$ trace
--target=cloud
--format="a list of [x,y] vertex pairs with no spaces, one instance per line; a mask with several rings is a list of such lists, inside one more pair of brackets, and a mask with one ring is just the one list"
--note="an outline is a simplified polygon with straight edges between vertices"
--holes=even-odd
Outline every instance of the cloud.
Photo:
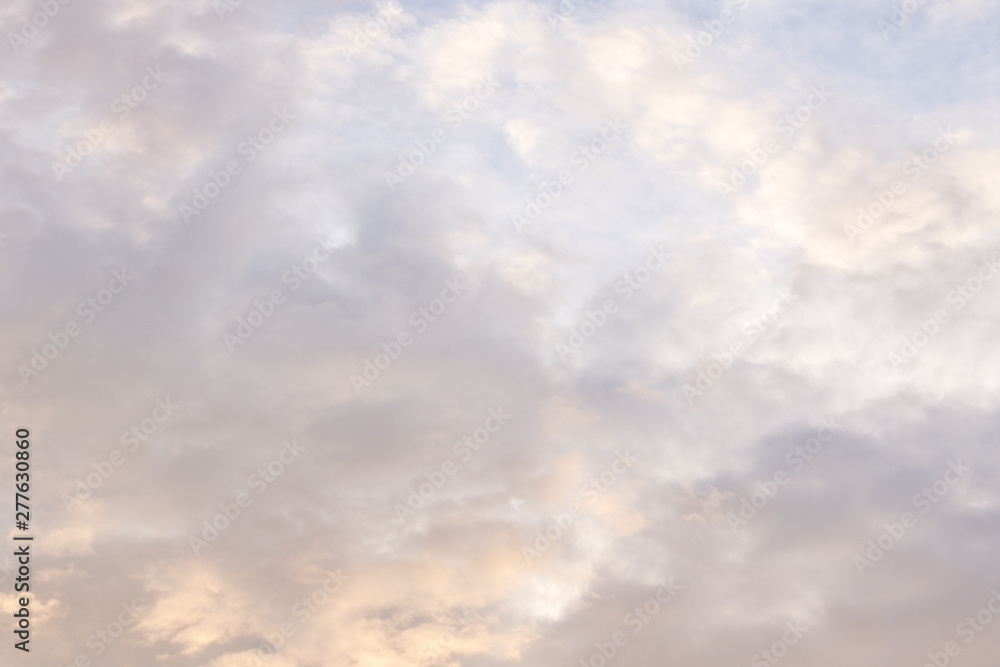
[[[999,250],[994,46],[998,9],[989,2],[924,3],[884,36],[895,6],[858,2],[602,3],[227,3],[108,2],[65,4],[30,30],[39,5],[19,1],[0,10],[8,50],[0,61],[0,219],[5,379],[0,384],[3,422],[31,429],[35,558],[32,568],[39,659],[67,665],[83,654],[109,665],[471,665],[630,664],[745,664],[780,642],[791,621],[809,628],[781,661],[819,666],[913,663],[957,640],[964,665],[987,664],[997,645],[987,630],[967,644],[954,631],[996,588],[997,379],[995,253]],[[908,511],[918,521],[862,575],[853,561]],[[926,511],[915,499],[959,459],[971,471]],[[168,395],[180,408],[131,450],[128,437]],[[683,588],[635,631],[628,617],[671,580]],[[97,654],[94,637],[115,623],[123,604],[139,604],[139,618]],[[843,427],[799,470],[794,458],[829,418]],[[124,458],[70,513],[65,502],[117,452]],[[189,542],[221,515],[216,537],[196,554]],[[292,440],[306,447],[297,461],[268,468]],[[623,451],[639,461],[596,487]],[[512,417],[480,444],[491,409]],[[619,630],[629,639],[609,658],[602,650]],[[114,274],[135,275],[108,300]]]

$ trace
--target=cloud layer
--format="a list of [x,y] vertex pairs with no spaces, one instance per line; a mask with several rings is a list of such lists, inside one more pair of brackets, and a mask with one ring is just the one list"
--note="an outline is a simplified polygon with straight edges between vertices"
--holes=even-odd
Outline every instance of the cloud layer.
[[[890,3],[739,0],[733,2],[353,3],[114,0],[41,4],[18,0],[0,10],[8,50],[0,57],[0,218],[5,376],[0,387],[4,428],[31,428],[33,460],[35,662],[202,667],[587,665],[923,665],[955,641],[950,662],[986,667],[1000,646],[992,621],[999,541],[998,372],[1000,157],[996,4],[983,0]],[[10,560],[5,565],[0,609],[15,610]]]

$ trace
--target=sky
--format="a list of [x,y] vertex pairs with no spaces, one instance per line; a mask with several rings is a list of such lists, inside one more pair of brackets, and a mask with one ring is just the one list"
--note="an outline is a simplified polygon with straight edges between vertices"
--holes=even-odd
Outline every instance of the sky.
[[1000,349],[995,345],[1000,307],[1000,7],[990,0],[848,0],[383,2],[219,0],[11,0],[0,7],[0,360],[2,497],[14,496],[17,439],[30,432],[30,533],[15,528],[13,502],[0,570],[0,607],[13,629],[19,602],[14,536],[31,534],[29,653],[7,629],[2,664],[127,667],[554,667],[993,665],[1000,646],[1000,450]]

